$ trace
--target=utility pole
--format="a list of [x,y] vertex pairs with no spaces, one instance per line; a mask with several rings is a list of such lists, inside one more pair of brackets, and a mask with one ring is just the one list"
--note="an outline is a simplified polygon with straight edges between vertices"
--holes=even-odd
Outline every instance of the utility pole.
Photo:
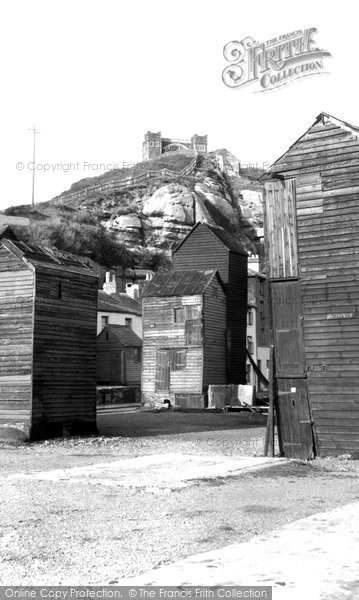
[[32,208],[34,208],[35,204],[35,171],[36,163],[35,165],[36,151],[36,135],[40,132],[35,127],[34,125],[33,127],[28,129],[29,133],[33,134],[33,163],[32,184]]

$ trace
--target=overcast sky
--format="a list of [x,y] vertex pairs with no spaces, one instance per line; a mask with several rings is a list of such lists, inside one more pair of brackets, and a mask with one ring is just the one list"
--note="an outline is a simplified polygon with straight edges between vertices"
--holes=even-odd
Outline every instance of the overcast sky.
[[[1,73],[2,86],[1,141],[2,190],[0,208],[31,202],[31,171],[32,141],[27,129],[35,125],[40,131],[37,140],[36,201],[47,200],[69,188],[74,181],[103,172],[102,164],[141,161],[142,140],[146,130],[161,131],[164,136],[186,138],[195,133],[208,135],[210,149],[227,148],[244,163],[272,163],[312,123],[319,112],[324,111],[359,125],[358,82],[358,16],[355,3],[344,0],[332,7],[328,2],[302,0],[298,3],[258,1],[158,0],[144,1],[40,0],[8,1],[1,7]],[[232,90],[223,84],[221,74],[224,67],[223,48],[227,42],[249,36],[263,42],[281,34],[316,26],[315,40],[320,47],[333,55],[324,61],[329,74],[301,79],[275,91],[254,94],[255,86]],[[58,164],[74,163],[67,173]],[[16,169],[19,162],[24,164],[24,169]]]

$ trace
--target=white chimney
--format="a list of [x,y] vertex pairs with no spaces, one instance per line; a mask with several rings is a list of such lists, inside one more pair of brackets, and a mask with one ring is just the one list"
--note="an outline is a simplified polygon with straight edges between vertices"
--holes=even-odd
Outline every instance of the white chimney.
[[248,257],[248,268],[255,272],[259,273],[259,256],[254,254],[249,254]]
[[139,298],[139,284],[137,283],[127,283],[126,286],[126,294],[133,299],[138,300]]
[[107,272],[106,273],[106,279],[104,284],[103,285],[103,291],[104,291],[109,294],[114,294],[122,291],[121,280],[117,277],[115,272],[111,272],[109,271]]

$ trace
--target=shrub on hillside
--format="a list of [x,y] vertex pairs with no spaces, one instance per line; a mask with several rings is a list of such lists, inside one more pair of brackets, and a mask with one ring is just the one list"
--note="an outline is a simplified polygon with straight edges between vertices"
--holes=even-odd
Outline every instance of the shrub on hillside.
[[133,267],[133,257],[131,253],[125,246],[114,240],[104,227],[89,213],[84,211],[83,213],[79,212],[69,218],[53,219],[41,222],[34,222],[29,230],[22,230],[21,239],[28,242],[57,248],[59,250],[82,256],[87,256],[98,263],[106,267],[110,267],[114,265],[119,265],[125,267]]

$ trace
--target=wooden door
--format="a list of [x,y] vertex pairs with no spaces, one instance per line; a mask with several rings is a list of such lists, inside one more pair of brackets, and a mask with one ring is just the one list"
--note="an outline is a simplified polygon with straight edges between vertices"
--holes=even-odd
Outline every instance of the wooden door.
[[124,365],[124,351],[120,350],[116,351],[114,349],[111,353],[111,382],[118,384],[126,385],[126,381]]
[[307,394],[307,381],[304,379],[277,379],[277,391],[278,395],[277,406],[277,411],[278,425],[281,431],[283,451],[286,457],[307,460],[314,458],[314,444],[312,422]]
[[270,278],[286,278],[298,276],[298,264],[296,210],[296,181],[293,179],[282,180],[273,180],[265,183],[265,202],[264,206],[265,216],[265,234],[266,252],[269,264]]
[[272,302],[274,332],[276,355],[276,369],[278,377],[301,377],[305,376],[304,344],[303,337],[303,321],[301,305],[301,286],[298,280],[286,280],[278,282],[271,282]]
[[281,432],[284,454],[290,458],[299,458],[306,460],[314,457],[314,441],[311,415],[307,392],[307,380],[306,376],[303,333],[303,321],[301,305],[301,291],[300,280],[283,280],[271,283],[271,293],[276,361],[276,375],[278,398],[277,402],[278,424]]
[[169,392],[170,376],[170,349],[158,349],[156,355],[156,392]]

